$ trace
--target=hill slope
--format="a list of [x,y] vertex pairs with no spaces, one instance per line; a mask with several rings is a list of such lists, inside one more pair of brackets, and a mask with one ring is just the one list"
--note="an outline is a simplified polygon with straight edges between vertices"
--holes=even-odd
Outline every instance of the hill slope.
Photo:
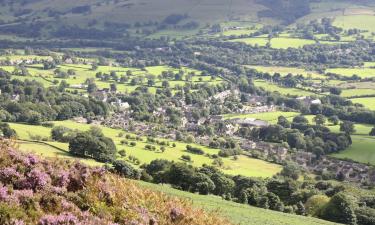
[[1,140],[0,147],[0,224],[101,224],[105,225],[114,224],[222,224],[230,224],[225,220],[220,218],[216,215],[206,213],[201,210],[193,209],[187,201],[168,196],[146,189],[140,188],[132,182],[109,173],[99,168],[90,168],[77,162],[59,160],[53,161],[46,161],[32,155],[25,155],[14,149],[12,142]]

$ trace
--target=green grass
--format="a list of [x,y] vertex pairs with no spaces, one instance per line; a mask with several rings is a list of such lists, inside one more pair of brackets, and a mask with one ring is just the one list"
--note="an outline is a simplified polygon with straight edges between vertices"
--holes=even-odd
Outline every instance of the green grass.
[[[23,81],[27,79],[40,82],[47,87],[55,85],[51,81],[56,80],[60,82],[64,80],[70,85],[79,85],[84,83],[88,79],[94,79],[99,89],[110,88],[110,83],[115,83],[119,92],[126,93],[131,93],[137,88],[141,86],[147,87],[149,92],[155,94],[157,89],[162,88],[162,82],[164,79],[158,77],[164,71],[170,71],[176,74],[181,69],[184,73],[182,80],[166,79],[170,84],[172,91],[178,86],[184,86],[186,82],[186,75],[190,73],[195,73],[190,82],[197,83],[219,84],[223,82],[222,78],[216,77],[212,80],[210,76],[202,76],[201,71],[185,67],[178,69],[167,66],[158,66],[146,67],[144,71],[137,68],[120,67],[112,66],[99,66],[97,70],[93,71],[90,65],[78,64],[67,64],[59,65],[58,68],[66,72],[70,69],[74,70],[76,74],[66,79],[54,78],[54,69],[48,70],[43,70],[43,66],[39,64],[35,64],[33,65],[28,65],[27,68],[30,74],[29,76],[11,76],[15,79],[18,79]],[[131,71],[132,75],[129,77],[129,81],[125,83],[116,82],[112,80],[106,81],[102,81],[96,77],[96,73],[100,72],[108,74],[113,71],[116,72],[118,76],[125,75],[127,71]],[[143,83],[136,85],[131,85],[131,79],[137,77],[143,77]],[[150,87],[147,85],[148,75],[153,75],[155,78],[155,85]],[[7,71],[12,72],[15,68],[12,66],[2,66],[1,68]],[[72,88],[78,91],[85,93],[85,89]]]
[[141,186],[170,195],[191,200],[194,206],[202,208],[206,210],[217,212],[221,215],[229,219],[233,224],[250,225],[324,225],[335,224],[330,222],[310,217],[305,217],[268,210],[254,207],[247,205],[224,200],[220,197],[208,195],[207,196],[195,194],[174,189],[166,185],[160,185],[142,182],[138,182]]
[[295,48],[299,48],[304,46],[307,45],[315,44],[316,43],[314,40],[310,40],[304,39],[296,38],[278,37],[280,38],[275,38],[271,39],[271,47],[274,48],[280,49]]
[[[312,40],[303,39],[286,37],[280,37],[276,38],[272,38],[270,42],[272,48],[282,49],[303,47],[304,45],[315,44],[316,42]],[[266,46],[266,45],[269,41],[270,40],[266,37],[256,37],[252,38],[241,38],[229,40],[232,42],[241,42],[249,45],[256,46],[254,45],[262,46]]]
[[353,144],[349,148],[339,153],[331,155],[334,157],[342,159],[350,159],[358,162],[372,164],[370,165],[375,165],[375,137],[363,136],[358,135],[354,135],[352,136]]
[[332,68],[334,69],[330,69],[326,70],[326,72],[338,74],[344,76],[350,77],[354,75],[357,75],[362,78],[371,78],[375,77],[375,69],[369,68]]
[[345,29],[355,28],[363,30],[366,30],[370,32],[375,32],[375,16],[373,15],[350,15],[346,16],[337,16],[334,21],[333,25],[336,26],[341,27]]
[[344,97],[348,98],[353,97],[358,97],[362,96],[375,95],[375,89],[346,89],[342,90],[341,96]]
[[296,75],[302,75],[307,78],[318,79],[322,79],[326,78],[325,76],[313,71],[308,71],[304,69],[293,67],[289,67],[271,66],[248,66],[261,72],[267,72],[271,74],[278,73],[279,73],[283,76],[285,76],[289,74]]
[[[165,152],[155,151],[150,151],[145,149],[145,145],[149,144],[144,136],[142,141],[134,141],[137,143],[135,147],[121,144],[121,140],[125,140],[125,137],[119,137],[120,132],[121,133],[127,134],[120,130],[104,127],[102,129],[105,136],[110,137],[115,143],[118,150],[126,149],[125,150],[128,156],[131,155],[136,157],[143,163],[149,163],[153,160],[158,159],[164,159],[176,161],[181,161],[181,155],[190,155],[192,159],[192,165],[199,167],[205,164],[212,164],[213,160],[205,155],[200,155],[192,154],[186,151],[186,147],[187,143],[177,142],[169,140],[164,140],[176,144],[176,147],[166,147]],[[247,157],[248,156],[240,155],[236,161],[231,158],[223,158],[224,164],[222,168],[223,172],[234,175],[242,175],[252,177],[270,177],[281,171],[281,166],[276,164],[269,163],[261,160]],[[45,138],[49,138],[51,129],[46,127],[12,123],[9,125],[14,129],[15,129],[20,139],[25,140],[32,140],[29,131],[32,131],[32,135],[39,135]],[[87,124],[81,124],[71,121],[54,121],[55,126],[61,125],[73,129],[84,131],[88,130],[91,126]],[[214,149],[192,143],[190,145],[201,148],[206,153],[211,154],[218,154],[219,149]],[[47,143],[68,152],[68,145],[64,143],[54,142],[47,142]],[[37,153],[42,153],[46,151],[50,151],[51,147],[38,149],[33,145],[31,150],[36,150]],[[55,151],[51,153],[44,153],[47,155],[55,155]],[[159,149],[159,145],[153,144]],[[135,137],[132,133],[131,135]]]
[[295,88],[291,88],[281,87],[275,84],[273,84],[263,80],[255,80],[254,82],[255,86],[264,88],[265,90],[274,92],[278,92],[283,95],[300,96],[310,96],[317,95],[313,92],[312,92]]
[[371,110],[375,111],[375,97],[372,97],[368,98],[355,98],[350,100],[354,103],[358,103],[363,105],[367,108]]

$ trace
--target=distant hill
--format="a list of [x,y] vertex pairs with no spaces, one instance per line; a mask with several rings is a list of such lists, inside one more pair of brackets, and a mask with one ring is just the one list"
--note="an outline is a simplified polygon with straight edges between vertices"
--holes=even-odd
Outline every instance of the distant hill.
[[41,38],[48,39],[53,38],[66,39],[113,39],[134,36],[148,37],[153,34],[168,30],[193,35],[216,24],[227,26],[271,25],[280,24],[289,25],[295,23],[323,17],[334,17],[350,11],[344,11],[350,8],[360,8],[355,13],[366,11],[366,7],[373,7],[372,1],[336,0],[89,0],[64,0],[63,4],[58,0],[0,0],[0,35],[14,36],[24,38]]

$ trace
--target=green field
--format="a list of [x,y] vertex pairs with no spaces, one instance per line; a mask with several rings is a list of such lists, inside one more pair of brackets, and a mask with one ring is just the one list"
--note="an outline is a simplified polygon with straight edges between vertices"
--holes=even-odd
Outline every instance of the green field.
[[[115,83],[117,87],[117,91],[124,93],[128,93],[132,92],[137,88],[141,86],[147,87],[150,93],[156,93],[157,88],[162,88],[162,82],[166,80],[169,82],[170,88],[174,89],[178,86],[183,87],[186,82],[199,83],[219,84],[224,81],[220,78],[216,76],[213,80],[211,76],[205,76],[201,75],[202,71],[197,70],[185,67],[179,69],[166,66],[154,66],[146,67],[144,71],[137,68],[133,68],[110,66],[99,66],[95,71],[91,70],[91,66],[83,64],[67,64],[59,65],[58,68],[62,71],[66,72],[69,70],[74,70],[76,74],[64,79],[62,78],[56,78],[54,72],[55,69],[48,70],[44,70],[43,65],[37,64],[32,65],[28,65],[27,68],[30,74],[29,76],[13,76],[14,79],[24,80],[28,79],[31,80],[35,80],[40,82],[47,87],[54,86],[53,81],[56,80],[60,82],[64,80],[71,86],[71,90],[76,90],[80,92],[86,92],[85,88],[78,87],[86,82],[87,79],[94,79],[96,84],[100,89],[109,88],[111,83]],[[112,71],[117,73],[118,77],[124,75],[130,70],[132,74],[128,76],[128,81],[122,83],[112,80],[103,81],[96,77],[96,73],[101,72],[104,74],[110,74]],[[165,71],[169,71],[177,74],[180,70],[184,72],[184,75],[181,80],[174,80],[174,78],[160,78],[159,76]],[[14,67],[12,66],[2,66],[0,68],[13,73]],[[148,86],[147,82],[150,76],[154,78],[155,84]],[[138,78],[140,79],[138,84],[131,84],[131,79]],[[192,74],[191,80],[187,81],[187,74]]]
[[[186,143],[170,141],[171,142],[176,143],[176,147],[166,147],[166,151],[162,153],[159,151],[150,151],[145,149],[145,145],[149,144],[144,136],[143,141],[135,141],[137,146],[133,147],[127,145],[123,146],[120,142],[125,139],[119,136],[120,132],[126,134],[120,130],[103,127],[103,134],[113,139],[116,145],[118,150],[125,149],[128,156],[131,155],[136,157],[143,163],[148,163],[156,159],[164,159],[176,161],[181,161],[181,155],[190,155],[192,159],[192,163],[191,164],[198,167],[204,164],[212,164],[213,160],[205,155],[200,155],[192,154],[186,151]],[[222,168],[223,172],[234,175],[242,175],[252,177],[270,177],[281,171],[281,166],[242,155],[236,160],[229,158],[223,158],[224,165]],[[10,123],[10,126],[17,131],[18,137],[23,140],[31,140],[30,131],[32,131],[31,135],[39,135],[45,138],[49,138],[51,128],[21,124]],[[26,149],[29,145],[31,150],[46,156],[67,156],[68,146],[67,144],[55,142],[46,142],[49,144],[58,147],[59,149],[50,146],[40,145],[40,146],[21,144],[21,149]],[[73,129],[84,131],[89,129],[90,125],[77,123],[72,121],[54,121],[55,126],[61,125]],[[206,153],[213,154],[217,154],[219,150],[206,147],[194,144],[189,144],[201,148]],[[132,136],[136,137],[133,133]]]
[[299,48],[304,46],[307,45],[315,44],[316,42],[313,40],[301,39],[297,38],[293,38],[279,37],[280,38],[275,38],[271,39],[271,47],[274,48],[280,49],[295,48]]
[[296,88],[293,88],[281,87],[275,84],[273,84],[263,80],[254,80],[254,82],[255,86],[264,88],[265,90],[274,92],[278,92],[283,95],[298,96],[309,96],[318,95],[313,92],[308,91]]
[[372,15],[354,15],[342,16],[338,16],[335,18],[334,25],[345,29],[356,28],[361,30],[365,30],[371,32],[375,32],[375,21],[374,10]]
[[330,222],[310,217],[305,217],[268,210],[228,201],[222,200],[220,197],[208,195],[199,195],[174,189],[166,185],[159,185],[142,182],[138,182],[141,186],[170,195],[188,199],[192,201],[193,205],[210,211],[219,212],[223,216],[229,219],[233,224],[248,225],[318,225],[323,225],[336,224]]
[[262,46],[266,46],[268,42],[270,42],[271,47],[274,48],[278,49],[297,48],[305,46],[303,45],[315,44],[316,42],[312,40],[302,39],[297,38],[283,37],[273,38],[269,41],[267,37],[255,37],[251,38],[241,38],[229,40],[232,42],[241,42],[249,45],[256,46],[254,45]]
[[371,110],[375,111],[375,97],[372,97],[368,98],[355,98],[350,100],[354,103],[358,103],[363,105],[367,108]]
[[375,165],[375,137],[363,136],[357,135],[353,135],[352,138],[353,142],[352,146],[345,150],[337,154],[333,154],[334,157],[344,159],[350,159],[359,162],[368,164]]
[[362,78],[371,78],[375,77],[375,69],[371,68],[334,68],[332,69],[328,69],[327,68],[326,73],[333,73],[338,74],[344,76],[350,77],[354,75],[357,75]]
[[294,67],[290,67],[270,66],[249,66],[249,68],[252,68],[257,70],[258,71],[266,73],[266,72],[272,74],[276,73],[280,73],[283,76],[285,76],[289,74],[296,75],[301,75],[307,78],[318,79],[323,79],[327,78],[325,76],[313,71],[308,71],[304,69]]
[[375,95],[375,89],[346,89],[342,90],[341,96],[344,97],[348,98],[355,97],[366,96],[371,95]]

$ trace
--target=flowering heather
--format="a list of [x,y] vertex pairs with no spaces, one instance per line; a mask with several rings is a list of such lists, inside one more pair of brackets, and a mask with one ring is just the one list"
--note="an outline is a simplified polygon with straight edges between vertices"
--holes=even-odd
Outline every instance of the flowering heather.
[[108,172],[102,168],[92,168],[77,162],[57,159],[45,160],[30,154],[23,154],[16,149],[11,141],[0,140],[0,224],[22,225],[26,224],[47,225],[125,225],[148,224],[152,225],[173,224],[183,225],[188,224],[202,225],[207,224],[229,224],[226,220],[220,218],[215,215],[205,213],[201,210],[193,209],[188,202],[146,189],[139,188],[135,183]]

